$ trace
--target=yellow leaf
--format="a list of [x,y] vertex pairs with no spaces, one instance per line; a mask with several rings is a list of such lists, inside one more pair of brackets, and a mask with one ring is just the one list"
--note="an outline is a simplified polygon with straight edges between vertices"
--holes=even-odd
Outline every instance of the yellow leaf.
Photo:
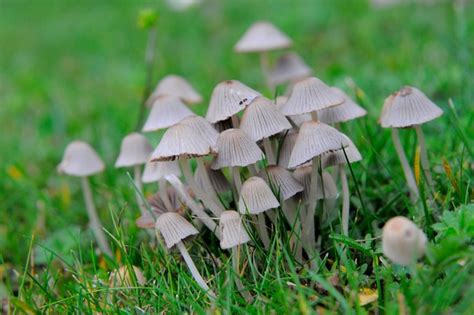
[[108,269],[107,268],[107,263],[105,258],[103,257],[105,256],[101,256],[99,260],[99,267],[104,270]]
[[13,165],[9,165],[8,167],[7,165],[7,173],[10,178],[15,181],[18,181],[22,179],[23,178],[23,174],[17,167]]
[[378,298],[378,294],[376,290],[375,289],[367,288],[361,288],[358,295],[359,303],[362,306],[375,302]]
[[420,157],[421,155],[420,148],[421,147],[417,146],[415,155],[414,166],[414,170],[416,183],[419,187],[420,181]]
[[459,190],[456,179],[454,178],[452,174],[452,170],[447,160],[443,158],[443,167],[447,176],[450,181],[452,185],[455,190],[459,191]]

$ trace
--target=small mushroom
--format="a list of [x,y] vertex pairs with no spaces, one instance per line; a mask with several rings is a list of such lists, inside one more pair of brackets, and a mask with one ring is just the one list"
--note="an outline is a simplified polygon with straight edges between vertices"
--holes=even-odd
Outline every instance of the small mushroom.
[[179,122],[185,118],[191,116],[195,115],[180,99],[175,96],[161,96],[153,102],[152,108],[144,124],[142,131],[145,132],[150,132],[155,131],[161,129],[167,128]]
[[[209,179],[212,186],[218,194],[227,192],[231,190],[231,186],[221,170],[214,170],[210,167],[210,163],[204,163],[204,165],[199,165],[196,169],[194,176],[196,182],[200,187],[201,189],[205,190],[207,186],[203,179],[207,176]],[[207,175],[205,173],[203,172],[207,172]]]
[[169,212],[158,217],[155,228],[162,236],[168,249],[169,249],[176,245],[181,254],[193,277],[200,287],[208,294],[211,299],[215,299],[216,297],[215,293],[210,289],[206,282],[202,277],[195,265],[182,241],[189,236],[198,234],[198,230],[182,216],[177,213]]
[[95,207],[89,182],[88,177],[104,171],[105,165],[92,147],[88,143],[81,141],[72,141],[66,148],[61,162],[58,166],[57,169],[59,173],[76,177],[80,177],[83,192],[91,228],[101,251],[112,258],[113,255],[108,243]]
[[367,111],[357,104],[346,95],[341,89],[334,87],[330,88],[335,94],[339,94],[344,98],[344,102],[340,105],[327,108],[320,110],[318,113],[319,120],[327,124],[332,124],[349,121],[366,115]]
[[202,96],[193,88],[189,82],[182,77],[175,75],[171,74],[166,76],[160,80],[155,89],[147,101],[147,105],[151,106],[156,99],[162,96],[174,96],[180,99],[184,102],[188,104],[196,104],[202,102]]
[[423,255],[425,250],[427,239],[422,230],[417,227],[415,223],[405,217],[397,216],[387,221],[383,228],[382,241],[382,249],[385,256],[386,256],[395,263],[406,266],[414,262]]
[[295,52],[291,52],[285,54],[278,58],[275,66],[268,74],[268,78],[269,82],[273,87],[281,84],[290,83],[295,83],[310,76],[312,73],[312,69],[304,63],[303,59]]

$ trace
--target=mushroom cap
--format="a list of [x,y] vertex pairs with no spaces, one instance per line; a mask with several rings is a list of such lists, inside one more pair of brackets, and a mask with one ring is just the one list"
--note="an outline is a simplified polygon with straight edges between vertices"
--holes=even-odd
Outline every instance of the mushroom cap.
[[284,105],[280,107],[280,111],[285,115],[296,115],[308,113],[341,104],[344,102],[344,97],[336,93],[328,86],[318,78],[314,77],[310,77],[296,83],[293,87],[287,102]]
[[180,214],[173,212],[168,212],[159,216],[156,222],[155,228],[157,232],[160,232],[164,239],[167,247],[170,248],[187,237],[193,235],[195,235],[199,233],[197,229],[182,216]]
[[246,133],[239,129],[233,128],[224,131],[220,134],[217,140],[218,154],[211,167],[213,169],[219,169],[224,167],[245,166],[255,163],[263,158],[264,154],[258,146]]
[[167,208],[159,192],[155,193],[155,194],[148,198],[148,202],[153,212],[157,217],[163,213],[172,212],[178,212],[179,214],[183,214],[185,209],[184,205],[181,201],[180,197],[177,191],[172,187],[166,187],[166,194],[169,200],[172,207],[171,211]]
[[303,62],[302,58],[298,54],[294,52],[290,52],[281,56],[277,61],[275,67],[270,71],[268,75],[270,83],[275,86],[289,82],[295,82],[310,76],[312,73],[312,69]]
[[410,220],[401,216],[397,216],[387,221],[383,228],[382,241],[382,248],[384,255],[397,264],[404,265],[408,265],[415,261],[423,255],[425,250],[427,239],[423,231],[416,226],[417,225]]
[[242,110],[256,98],[260,93],[254,90],[237,80],[227,80],[218,84],[214,89],[212,93],[210,102],[206,116],[206,119],[213,124],[226,119],[236,114]]
[[219,135],[217,131],[207,120],[200,116],[189,116],[191,117],[184,118],[181,122],[181,124],[187,125],[194,129],[196,132],[208,142],[210,143],[212,148],[215,149],[217,148],[217,139]]
[[253,214],[257,214],[279,206],[280,205],[277,199],[268,185],[262,178],[253,176],[249,178],[243,183],[240,194],[239,203],[239,209],[240,213],[244,214],[248,213]]
[[180,157],[191,158],[189,157],[205,156],[215,151],[212,148],[212,144],[195,132],[194,128],[184,124],[179,123],[169,128],[164,134],[160,142],[152,154],[151,159],[153,161],[165,161],[174,160]]
[[293,129],[288,132],[284,138],[283,142],[280,149],[278,161],[278,165],[279,165],[285,168],[288,168],[290,157],[298,136],[298,134],[297,130]]
[[240,128],[249,135],[252,140],[257,141],[274,135],[284,130],[291,128],[291,125],[283,114],[279,112],[275,105],[271,101],[264,97],[257,97],[246,108],[240,123]]
[[[337,165],[346,164],[348,159],[351,164],[359,161],[363,159],[359,151],[353,142],[345,135],[342,135],[348,140],[348,146],[344,148],[344,150],[340,150],[332,152],[327,153],[322,155],[322,167],[325,168]],[[347,156],[347,160],[346,159],[346,154]],[[345,154],[344,153],[345,150]]]
[[322,110],[318,112],[318,116],[319,120],[325,123],[330,124],[352,120],[366,115],[367,111],[363,108],[357,104],[350,98],[341,89],[334,87],[330,88],[337,94],[340,94],[345,100],[342,104],[328,108]]
[[[338,195],[337,187],[332,176],[327,172],[323,171],[322,174],[322,181],[321,176],[317,176],[317,194],[316,196],[317,200],[324,199],[332,199],[337,197]],[[304,189],[301,193],[300,197],[304,204],[305,203],[309,202],[311,181],[312,165],[301,167],[296,169],[293,174],[295,179],[302,185],[303,185]]]
[[219,226],[221,238],[220,245],[222,249],[228,249],[249,242],[250,238],[243,224],[242,219],[240,215],[237,211],[232,210],[228,210],[221,213],[219,222]]
[[93,175],[101,172],[105,169],[105,165],[94,149],[87,143],[82,141],[72,141],[66,148],[61,162],[57,167],[57,171],[62,174],[71,175],[69,176],[85,177]]
[[156,182],[168,175],[172,175],[181,176],[181,171],[179,165],[177,161],[166,161],[162,162],[147,162],[145,165],[142,177],[142,183],[151,183]]
[[135,266],[131,266],[132,270],[127,266],[121,266],[121,267],[112,271],[109,276],[109,286],[117,288],[124,287],[133,287],[134,283],[131,272],[130,271],[133,271],[135,279],[136,279],[136,283],[142,286],[146,285],[146,279],[143,274],[143,273],[139,268]]
[[205,191],[207,189],[204,183],[204,176],[205,176],[203,172],[207,172],[212,186],[218,194],[226,192],[231,190],[231,186],[221,170],[215,170],[211,169],[209,164],[206,162],[204,169],[199,164],[195,172],[194,178],[198,186]]
[[191,116],[195,115],[180,99],[175,96],[161,96],[154,101],[152,108],[143,127],[142,132],[148,132],[155,131],[161,129],[167,128],[179,122],[185,118]]
[[347,147],[349,144],[347,137],[336,129],[323,123],[314,121],[308,121],[303,123],[298,134],[298,136],[290,157],[289,168],[294,168],[303,164],[315,157],[331,151],[335,151],[339,150],[343,147]]
[[260,171],[258,176],[264,179],[270,186],[275,188],[280,195],[282,200],[286,200],[290,198],[299,192],[303,191],[304,187],[298,182],[288,170],[280,166],[275,165],[271,165],[266,167],[266,169]]
[[415,87],[406,86],[401,89],[387,98],[384,104],[380,121],[382,128],[404,128],[422,124],[435,119],[443,114],[443,111],[429,99],[425,94]]
[[115,164],[115,168],[125,167],[129,167],[137,165],[145,164],[148,160],[153,149],[147,138],[143,135],[135,132],[128,135],[122,140],[120,152]]
[[158,83],[155,89],[147,101],[147,104],[150,105],[158,98],[162,96],[174,96],[180,99],[184,102],[188,104],[194,104],[202,102],[202,97],[192,86],[187,80],[180,76],[171,74],[162,78]]
[[239,40],[234,47],[234,51],[239,53],[256,52],[261,52],[274,50],[287,48],[292,45],[291,39],[269,22],[265,21],[258,21],[251,25],[250,27]]

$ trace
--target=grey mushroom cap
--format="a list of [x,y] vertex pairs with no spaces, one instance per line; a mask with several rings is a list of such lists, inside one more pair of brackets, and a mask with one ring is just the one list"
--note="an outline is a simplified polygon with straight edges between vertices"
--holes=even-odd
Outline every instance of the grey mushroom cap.
[[228,210],[223,212],[220,216],[219,225],[221,238],[220,245],[222,249],[227,249],[235,247],[246,243],[250,241],[250,238],[244,225],[242,219],[240,215],[237,211],[232,210]]
[[264,21],[260,21],[251,25],[250,27],[239,40],[234,47],[234,51],[239,53],[260,52],[269,51],[291,47],[292,43],[290,38],[279,30],[271,23]]
[[277,61],[275,67],[269,72],[268,76],[271,84],[274,85],[278,85],[290,82],[295,82],[310,76],[312,73],[312,69],[303,62],[302,58],[298,54],[294,52],[290,52],[281,56]]
[[200,116],[190,116],[181,120],[181,124],[187,125],[194,129],[197,133],[209,143],[214,150],[217,148],[217,139],[219,135],[217,131],[207,120]]
[[198,230],[181,215],[175,212],[168,212],[161,215],[157,218],[155,227],[156,231],[160,233],[165,241],[167,247],[170,248],[189,236],[199,234]]
[[[363,159],[359,151],[353,142],[344,134],[348,142],[348,146],[341,150],[330,152],[323,154],[321,160],[323,169],[325,168],[338,165],[347,164],[347,161],[351,164],[359,161]],[[347,155],[347,159],[346,158]]]
[[152,108],[146,120],[142,129],[143,132],[150,132],[158,130],[167,128],[179,122],[185,118],[191,116],[195,115],[180,99],[174,96],[161,96],[154,101]]
[[128,135],[122,140],[120,153],[114,166],[118,168],[123,167],[128,167],[145,164],[148,160],[153,149],[147,138],[143,135],[135,132]]
[[57,167],[57,171],[62,174],[79,177],[87,177],[101,172],[105,169],[105,165],[96,152],[89,144],[83,141],[72,141],[66,148],[61,162]]
[[171,74],[162,78],[158,83],[155,89],[147,101],[147,105],[151,106],[156,99],[162,96],[174,96],[180,99],[184,102],[188,104],[196,104],[202,102],[202,97],[192,86],[187,80],[180,76]]
[[342,104],[328,108],[322,110],[318,112],[318,117],[320,121],[329,124],[344,122],[358,118],[366,115],[367,111],[356,103],[344,93],[341,89],[333,87],[332,90],[336,93],[340,94],[345,100]]
[[179,165],[177,161],[166,161],[162,162],[146,162],[143,173],[142,178],[143,183],[149,183],[156,182],[163,178],[170,175],[181,176],[181,171]]
[[259,172],[258,176],[262,178],[272,187],[274,187],[281,196],[282,200],[286,200],[292,197],[299,192],[303,191],[304,187],[294,178],[291,172],[284,168],[280,166],[275,165],[271,165],[264,169]]
[[239,203],[239,209],[240,213],[245,214],[245,213],[256,214],[266,211],[273,208],[276,208],[280,205],[269,186],[262,178],[253,176],[249,178],[243,183],[240,194]]

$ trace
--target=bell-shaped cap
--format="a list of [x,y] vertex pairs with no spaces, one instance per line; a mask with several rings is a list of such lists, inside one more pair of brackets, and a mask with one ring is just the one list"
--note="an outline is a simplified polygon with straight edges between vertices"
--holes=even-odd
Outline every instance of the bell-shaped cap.
[[[348,160],[350,164],[360,161],[362,157],[359,151],[353,142],[345,135],[344,135],[349,143],[348,146],[343,149],[336,151],[330,152],[323,154],[321,158],[322,166],[324,168],[343,164],[347,164]],[[347,159],[346,158],[347,155]]]
[[366,115],[367,111],[357,104],[350,98],[339,88],[332,87],[331,89],[337,94],[340,94],[345,100],[342,104],[324,109],[320,110],[318,113],[318,119],[322,122],[329,124],[344,122],[358,118]]
[[262,178],[253,176],[247,179],[243,184],[241,188],[240,196],[239,201],[239,211],[243,214],[249,213],[252,214],[257,214],[279,206],[280,205],[277,199],[268,185]]
[[239,40],[234,47],[234,51],[239,53],[260,52],[282,49],[290,47],[292,43],[291,39],[269,22],[265,21],[258,21],[250,26],[250,27]]
[[384,255],[397,264],[404,265],[409,265],[414,262],[423,255],[425,250],[427,239],[423,231],[416,226],[417,225],[410,220],[401,216],[397,216],[387,221],[383,228],[382,241],[382,248]]
[[291,129],[286,135],[284,139],[280,149],[278,161],[278,165],[279,165],[285,168],[288,168],[290,157],[298,136],[298,132],[294,129]]
[[[332,176],[326,172],[322,172],[322,180],[320,175],[316,176],[317,181],[316,200],[327,199],[332,199],[337,197],[338,195],[337,187]],[[312,169],[312,165],[302,167],[298,168],[293,173],[294,177],[304,188],[300,195],[299,195],[303,203],[309,202],[310,198],[311,177]]]
[[115,164],[116,168],[124,167],[128,167],[145,164],[148,160],[153,149],[147,138],[143,135],[135,132],[128,135],[122,140],[120,152]]
[[415,87],[405,86],[386,100],[383,107],[382,114],[380,118],[380,123],[383,128],[404,128],[422,124],[435,119],[443,114],[443,111],[436,105],[422,92]]
[[218,194],[226,192],[231,190],[231,186],[221,170],[215,170],[211,169],[209,164],[205,163],[205,166],[198,165],[194,175],[194,178],[199,187],[204,191],[206,191],[207,187],[204,183],[204,179],[205,173],[203,172],[207,172],[211,184],[215,190]]
[[214,152],[212,149],[212,144],[207,141],[203,138],[191,127],[187,125],[178,123],[169,128],[164,134],[160,142],[152,154],[151,159],[153,161],[167,161],[174,160],[180,157],[190,158],[192,157],[205,156]]
[[287,102],[282,106],[280,107],[280,111],[285,115],[296,115],[310,113],[314,111],[318,111],[323,109],[341,104],[344,102],[344,97],[336,93],[328,86],[318,78],[314,77],[308,78],[297,82],[293,87]]
[[154,101],[158,98],[162,96],[174,96],[180,99],[184,102],[188,104],[194,104],[202,102],[202,97],[192,86],[187,80],[182,77],[177,75],[172,74],[166,76],[159,81],[155,89],[147,101],[147,105],[152,105]]
[[303,191],[304,187],[298,182],[288,170],[280,166],[275,165],[271,165],[264,169],[259,172],[258,176],[262,178],[281,196],[282,200],[286,200],[290,198],[299,192]]
[[88,143],[81,141],[72,141],[66,148],[61,162],[57,167],[57,171],[62,174],[71,175],[69,176],[85,177],[93,175],[101,172],[105,169],[105,165],[96,152]]
[[244,244],[250,241],[250,238],[243,224],[242,219],[240,215],[237,211],[232,210],[228,210],[221,213],[219,222],[219,226],[221,238],[220,245],[222,249],[227,249],[235,247],[239,245]]
[[232,128],[224,131],[220,134],[217,140],[218,152],[219,152],[211,167],[213,169],[219,169],[224,167],[245,166],[255,163],[263,158],[264,154],[258,146],[246,133],[239,129]]
[[217,139],[219,135],[217,131],[207,120],[200,116],[189,116],[191,117],[184,118],[181,122],[181,124],[187,125],[194,129],[200,136],[210,143],[212,148],[215,149],[217,146]]
[[290,52],[281,56],[277,61],[275,67],[270,71],[268,75],[270,83],[274,86],[291,82],[295,82],[303,79],[310,76],[312,73],[312,69],[306,65],[302,59],[298,54],[294,52]]
[[214,89],[211,96],[210,102],[206,116],[206,119],[213,124],[223,120],[225,120],[241,111],[257,97],[261,94],[242,83],[236,80],[227,80],[218,84]]
[[166,161],[162,162],[147,162],[145,165],[142,177],[142,183],[151,183],[156,182],[165,177],[170,175],[181,176],[181,171],[179,165],[177,161]]
[[[109,276],[109,287],[120,288],[128,287],[129,288],[135,285],[133,278],[134,277],[137,285],[144,286],[146,283],[146,279],[144,276],[142,271],[137,267],[132,265],[133,266],[122,266],[119,268],[112,271]],[[132,274],[133,271],[133,276]]]
[[161,233],[165,242],[167,247],[170,248],[187,237],[193,235],[195,235],[199,233],[197,229],[182,216],[175,212],[168,212],[161,215],[157,218],[155,228],[157,232]]
[[323,123],[314,121],[307,121],[301,127],[297,139],[290,157],[289,168],[294,168],[303,164],[315,157],[328,152],[339,150],[343,147],[347,147],[349,143],[346,137],[336,129]]
[[264,97],[258,97],[250,103],[245,110],[240,123],[240,129],[249,135],[252,140],[257,141],[274,135],[284,130],[290,129],[291,125],[283,114],[278,111],[276,107],[271,101]]
[[167,128],[179,122],[185,118],[191,116],[195,115],[180,99],[175,96],[161,96],[154,101],[152,108],[143,127],[142,132],[148,132],[155,131],[161,129]]

